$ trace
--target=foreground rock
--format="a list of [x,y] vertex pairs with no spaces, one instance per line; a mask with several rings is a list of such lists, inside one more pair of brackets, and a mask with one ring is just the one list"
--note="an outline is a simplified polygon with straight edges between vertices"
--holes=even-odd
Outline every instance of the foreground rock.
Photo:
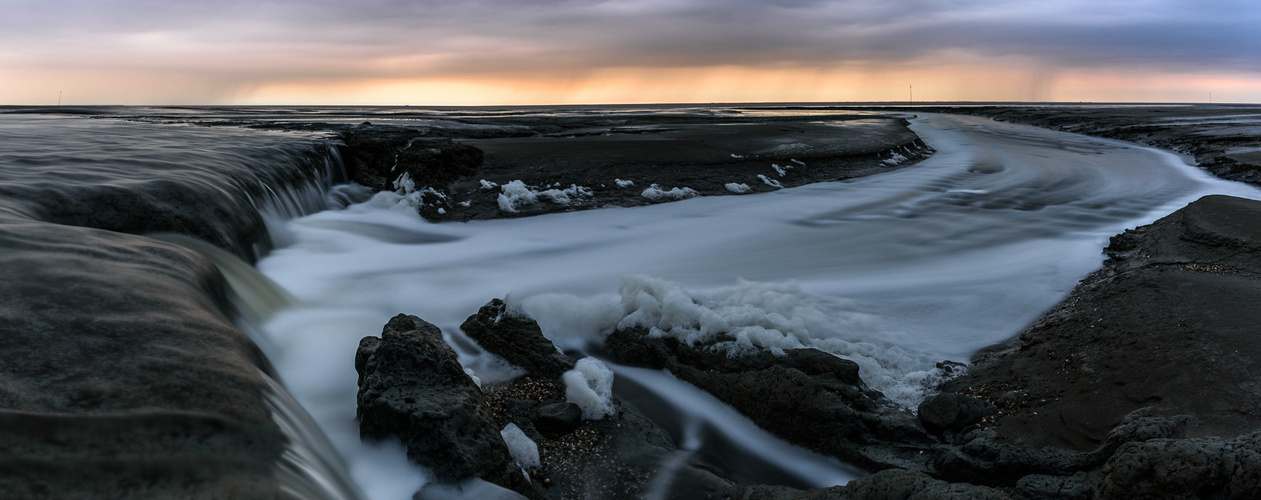
[[[363,436],[374,440],[396,435],[407,446],[409,458],[433,470],[439,481],[418,491],[418,498],[442,498],[457,494],[499,496],[505,492],[477,481],[484,480],[532,498],[569,499],[591,498],[636,499],[651,495],[682,499],[719,498],[735,484],[693,460],[681,457],[670,435],[632,409],[614,400],[612,413],[599,419],[584,420],[578,406],[566,401],[566,389],[559,377],[532,373],[483,392],[462,369],[438,328],[414,316],[398,315],[384,327],[382,337],[364,337],[356,357],[356,367],[360,374],[359,417]],[[562,354],[540,334],[536,321],[508,310],[497,298],[468,319],[467,327],[483,329],[478,339],[491,339],[490,348],[537,369],[555,362],[573,369],[574,360]],[[499,432],[512,423],[537,446],[539,464],[519,466]]]
[[725,352],[686,345],[669,337],[650,337],[643,327],[614,331],[606,340],[604,347],[610,357],[624,363],[638,366],[667,369],[677,377],[710,393],[735,408],[760,426],[786,440],[865,468],[877,470],[895,467],[926,470],[935,439],[913,416],[861,382],[857,363],[812,349],[795,349],[778,356],[764,349],[750,355],[731,357]]
[[533,376],[550,379],[559,379],[563,373],[574,368],[575,361],[557,350],[554,344],[544,336],[537,322],[520,311],[510,309],[501,299],[495,299],[480,308],[476,315],[470,316],[459,328],[476,341],[482,348],[499,356],[515,366],[523,368]]
[[371,440],[397,436],[407,448],[408,458],[431,469],[439,481],[456,482],[472,478],[480,478],[532,498],[543,498],[542,494],[524,477],[512,458],[491,417],[491,410],[480,390],[459,364],[453,350],[444,342],[439,328],[414,316],[398,315],[387,323],[380,337],[364,337],[354,359],[359,381],[357,416],[362,436]]

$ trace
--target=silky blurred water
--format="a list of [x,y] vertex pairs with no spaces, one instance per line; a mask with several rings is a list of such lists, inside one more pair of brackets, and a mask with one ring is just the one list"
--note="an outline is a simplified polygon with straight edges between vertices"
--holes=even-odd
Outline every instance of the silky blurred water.
[[[1147,223],[1211,192],[1261,198],[1256,188],[1213,179],[1173,154],[1140,146],[967,117],[941,115],[917,119],[912,127],[938,153],[913,168],[840,183],[822,183],[757,195],[703,198],[629,209],[614,208],[519,219],[430,224],[387,199],[295,220],[286,226],[294,243],[261,262],[258,269],[295,295],[303,304],[264,326],[282,354],[276,361],[297,395],[349,455],[380,461],[381,456],[359,444],[353,420],[354,371],[344,360],[361,336],[378,333],[383,319],[400,312],[419,315],[459,338],[458,325],[490,298],[508,296],[541,322],[545,334],[566,348],[581,349],[626,321],[692,340],[720,327],[740,334],[743,343],[768,347],[816,347],[860,362],[863,379],[899,402],[913,406],[938,379],[935,363],[944,359],[966,361],[973,351],[1012,336],[1066,294],[1080,278],[1099,266],[1107,239],[1125,228]],[[496,379],[495,363],[476,351],[464,351],[462,361],[486,380]],[[829,466],[784,455],[760,457],[785,469]]]

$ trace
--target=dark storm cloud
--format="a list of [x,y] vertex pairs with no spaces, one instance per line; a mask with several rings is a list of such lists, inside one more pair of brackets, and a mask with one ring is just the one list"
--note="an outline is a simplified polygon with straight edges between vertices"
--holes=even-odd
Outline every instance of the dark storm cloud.
[[7,15],[0,18],[0,59],[17,57],[29,63],[119,65],[249,73],[255,77],[351,77],[358,76],[421,77],[439,74],[576,70],[611,67],[774,66],[829,67],[851,62],[896,62],[927,58],[951,51],[981,56],[1019,56],[1057,67],[1113,67],[1123,65],[1194,70],[1256,70],[1261,64],[1260,9],[1253,0],[1179,1],[1159,0],[1030,2],[962,0],[930,1],[710,0],[374,1],[264,1],[210,0],[199,2],[141,1],[0,1]]

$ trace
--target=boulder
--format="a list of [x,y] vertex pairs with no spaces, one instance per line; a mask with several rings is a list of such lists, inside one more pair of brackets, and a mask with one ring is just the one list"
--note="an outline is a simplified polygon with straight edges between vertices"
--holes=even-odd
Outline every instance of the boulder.
[[550,379],[559,379],[563,373],[574,368],[575,360],[559,352],[553,343],[544,336],[538,323],[523,312],[510,308],[503,300],[496,298],[480,308],[477,313],[469,317],[460,328],[484,349],[527,371],[530,375]]
[[1213,438],[1197,439],[1156,439],[1125,444],[1101,469],[1099,480],[1095,483],[1094,496],[1100,499],[1142,498],[1157,499],[1206,498],[1241,499],[1261,498],[1261,431],[1227,440]]
[[925,427],[931,430],[947,430],[953,432],[958,432],[980,422],[983,418],[998,413],[998,408],[991,403],[966,395],[954,393],[942,393],[926,398],[918,407],[918,417]]
[[542,498],[542,494],[526,479],[513,460],[493,420],[490,408],[481,391],[458,363],[455,352],[443,341],[441,331],[435,326],[415,316],[399,314],[387,323],[380,337],[366,337],[361,340],[355,359],[359,387],[357,414],[362,438],[378,440],[393,436],[399,438],[406,447],[409,459],[432,470],[439,481],[452,483],[478,477],[532,498]]
[[536,411],[534,418],[532,422],[537,430],[544,435],[551,436],[567,433],[577,428],[582,423],[582,412],[578,405],[567,402],[555,403],[540,406]]

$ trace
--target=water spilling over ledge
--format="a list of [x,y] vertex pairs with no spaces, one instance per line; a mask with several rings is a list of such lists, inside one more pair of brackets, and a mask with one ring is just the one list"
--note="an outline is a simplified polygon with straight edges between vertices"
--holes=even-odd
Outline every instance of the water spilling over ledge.
[[331,185],[344,179],[335,148],[316,138],[238,130],[216,130],[58,117],[5,117],[0,122],[0,202],[6,210],[0,222],[0,331],[5,332],[0,342],[0,441],[5,443],[0,490],[38,496],[133,497],[229,496],[246,491],[265,496],[338,499],[358,497],[357,487],[344,478],[339,459],[327,445],[318,446],[320,431],[274,380],[274,368],[254,342],[232,323],[238,307],[228,300],[230,287],[217,267],[196,252],[138,234],[154,232],[178,233],[236,261],[254,261],[272,248],[266,218],[301,216],[331,207],[324,197]]
[[[938,154],[915,169],[841,183],[821,183],[749,197],[700,198],[669,204],[456,224],[430,224],[397,203],[399,196],[360,205],[355,192],[334,185],[344,179],[337,150],[320,137],[251,130],[40,116],[6,116],[0,123],[0,173],[0,271],[3,275],[1,433],[21,454],[5,456],[3,488],[33,485],[75,493],[151,491],[159,497],[188,486],[204,493],[237,489],[303,497],[354,498],[362,486],[373,497],[408,496],[428,479],[406,462],[396,444],[361,444],[353,416],[355,343],[399,310],[419,314],[440,326],[466,366],[490,383],[512,372],[463,337],[459,322],[489,298],[509,293],[564,348],[584,350],[628,318],[673,339],[698,339],[722,326],[749,344],[772,348],[815,347],[854,359],[868,383],[911,405],[932,385],[935,361],[958,358],[1016,332],[1099,263],[1098,251],[1106,237],[1212,191],[1256,196],[1253,190],[1213,182],[1171,155],[1123,144],[960,118],[928,117],[915,128]],[[673,464],[734,450],[775,464],[777,481],[806,487],[846,481],[850,474],[832,461],[805,462],[808,453],[747,429],[749,421],[716,410],[703,417],[676,406],[699,397],[691,386],[662,381],[663,374],[621,369],[622,392],[647,391],[641,401],[675,401],[676,410],[660,412],[686,450]],[[326,441],[293,401],[300,402],[327,435]],[[78,473],[102,465],[118,473],[110,476]],[[765,175],[782,176],[783,165],[764,165]],[[246,264],[255,260],[278,289]],[[138,233],[176,233],[154,239]]]

